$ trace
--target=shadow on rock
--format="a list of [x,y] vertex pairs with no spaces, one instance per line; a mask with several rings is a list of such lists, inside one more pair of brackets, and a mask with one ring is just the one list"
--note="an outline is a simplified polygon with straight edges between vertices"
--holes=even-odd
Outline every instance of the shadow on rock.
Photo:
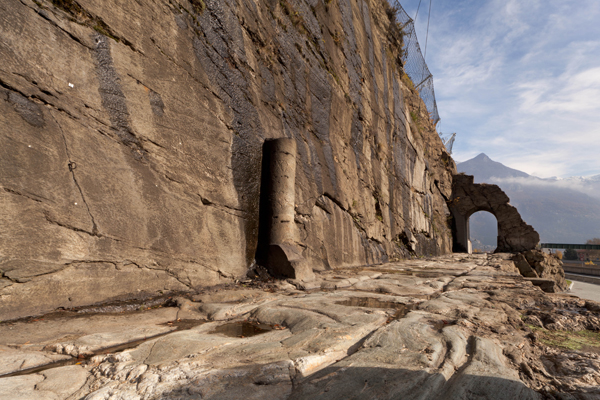
[[[447,381],[441,373],[430,374],[424,370],[417,371],[377,367],[352,367],[348,368],[328,367],[304,379],[293,379],[290,373],[294,369],[291,363],[278,363],[277,367],[272,365],[249,367],[209,373],[197,378],[195,381],[163,394],[160,399],[176,400],[199,399],[217,399],[221,400],[236,399],[286,399],[290,400],[309,399],[404,399],[492,399],[496,400],[539,399],[547,398],[529,388],[522,382],[490,376],[479,376],[457,373]],[[265,372],[280,372],[268,377]]]

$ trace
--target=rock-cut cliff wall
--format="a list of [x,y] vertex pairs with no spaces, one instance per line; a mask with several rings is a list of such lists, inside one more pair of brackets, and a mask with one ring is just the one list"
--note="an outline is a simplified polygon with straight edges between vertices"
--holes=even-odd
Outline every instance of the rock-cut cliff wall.
[[262,143],[271,138],[292,138],[296,143],[294,234],[299,249],[315,270],[376,263],[409,254],[440,254],[451,250],[445,201],[450,198],[453,161],[446,154],[410,81],[400,73],[400,42],[386,2],[379,0],[75,0],[2,0],[0,12],[0,320],[131,296],[223,283],[243,276],[254,261],[259,240]]

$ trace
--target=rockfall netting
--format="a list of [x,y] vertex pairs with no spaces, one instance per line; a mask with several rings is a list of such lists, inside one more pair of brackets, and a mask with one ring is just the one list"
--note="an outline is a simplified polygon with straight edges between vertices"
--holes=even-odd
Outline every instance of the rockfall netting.
[[408,15],[397,0],[388,0],[396,13],[396,20],[402,32],[403,38],[403,50],[402,59],[404,66],[404,71],[410,78],[426,106],[430,116],[435,124],[440,120],[436,102],[433,81],[433,77],[427,66],[419,45],[415,29],[414,22]]

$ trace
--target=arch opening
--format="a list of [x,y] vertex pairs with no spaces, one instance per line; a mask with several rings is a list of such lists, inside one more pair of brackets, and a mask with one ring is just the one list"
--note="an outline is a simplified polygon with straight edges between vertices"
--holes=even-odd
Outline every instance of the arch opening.
[[474,213],[469,217],[468,221],[469,229],[468,227],[469,234],[470,246],[473,253],[490,253],[494,252],[498,245],[498,222],[496,216],[490,212],[482,210]]

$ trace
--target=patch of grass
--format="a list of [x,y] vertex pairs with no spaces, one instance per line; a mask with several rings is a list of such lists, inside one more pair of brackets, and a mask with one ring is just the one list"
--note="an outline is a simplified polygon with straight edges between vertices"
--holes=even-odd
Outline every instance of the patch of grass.
[[110,28],[101,20],[96,20],[94,26],[93,24],[93,29],[97,32],[114,40],[119,43],[120,39],[112,34]]
[[571,350],[600,352],[600,332],[587,330],[577,331],[550,331],[546,329],[531,325],[527,326],[536,333],[536,336],[539,341],[549,346]]
[[[84,26],[90,27],[100,34],[110,38],[118,42],[122,41],[101,18],[92,15],[83,8],[74,0],[52,0],[53,5],[69,14],[74,22]],[[123,38],[123,43],[130,45],[132,44]]]
[[402,73],[401,79],[404,84],[412,91],[416,91],[414,84],[411,79],[406,73]]
[[197,14],[202,14],[206,8],[206,5],[204,1],[202,0],[190,0],[190,2],[192,5]]
[[416,123],[420,122],[420,120],[419,116],[416,112],[412,111],[410,111],[410,115],[413,121]]
[[337,30],[335,30],[335,31],[332,35],[333,40],[336,45],[339,46],[341,45],[341,36]]
[[288,17],[292,23],[294,27],[296,27],[302,34],[306,34],[307,32],[303,18],[298,11],[295,10],[290,3],[286,0],[280,0],[279,3],[283,11]]
[[572,283],[572,281],[568,280],[566,280],[566,283],[569,287]]
[[76,2],[72,0],[52,0],[53,5],[60,9],[73,15],[78,15],[83,13],[84,11],[80,5]]

